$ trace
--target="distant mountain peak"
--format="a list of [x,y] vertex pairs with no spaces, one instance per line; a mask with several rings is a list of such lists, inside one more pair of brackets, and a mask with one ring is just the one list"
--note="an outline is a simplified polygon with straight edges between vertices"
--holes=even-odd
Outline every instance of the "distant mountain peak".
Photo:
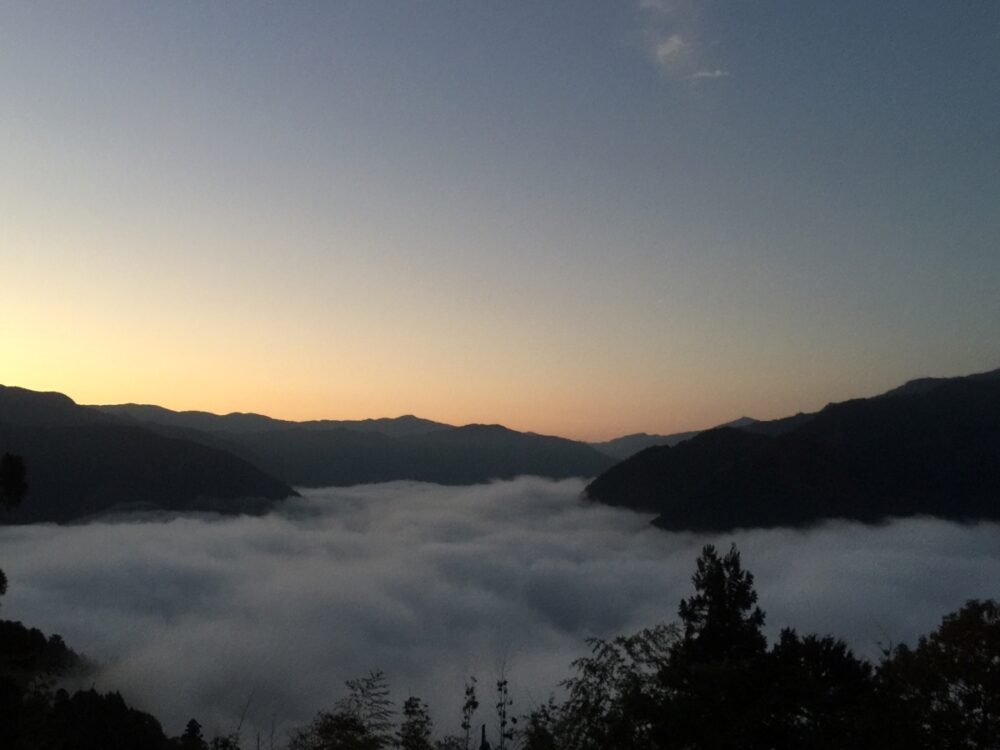
[[249,414],[216,415],[202,412],[177,412],[157,407],[120,405],[93,407],[170,436],[180,437],[228,450],[295,486],[345,485],[396,480],[413,480],[457,485],[530,474],[555,478],[595,476],[610,466],[613,460],[582,443],[561,438],[519,432],[498,424],[474,424],[457,427],[407,414],[399,417],[356,420],[320,420],[296,422]]
[[[607,441],[590,443],[591,447],[615,459],[622,460],[651,447],[676,445],[700,434],[706,430],[695,430],[664,435],[641,432],[633,433]],[[724,427],[742,428],[757,424],[758,420],[745,416],[709,429],[718,429]]]
[[111,418],[105,415],[91,413],[79,406],[67,395],[60,393],[35,391],[16,386],[0,386],[0,415],[7,424],[27,424],[64,425],[97,422],[108,422]]
[[884,397],[923,393],[947,383],[951,383],[959,381],[986,381],[1000,379],[1000,368],[992,370],[963,376],[951,377],[926,377],[909,380],[902,385],[880,394]]

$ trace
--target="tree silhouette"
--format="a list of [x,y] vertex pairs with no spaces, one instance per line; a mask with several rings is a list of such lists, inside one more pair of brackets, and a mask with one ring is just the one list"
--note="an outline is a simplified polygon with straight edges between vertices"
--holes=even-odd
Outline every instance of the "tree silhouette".
[[659,675],[665,698],[655,716],[651,717],[653,745],[666,748],[703,748],[707,750],[751,750],[771,747],[767,720],[770,682],[766,675],[766,640],[762,631],[765,616],[757,605],[752,574],[742,569],[739,553],[734,544],[722,559],[712,545],[706,545],[697,561],[693,582],[696,593],[680,603],[679,612],[683,636],[672,648],[668,665]]
[[287,750],[378,750],[384,746],[380,738],[374,736],[357,715],[344,711],[320,712],[308,726],[293,732]]
[[833,638],[810,635],[801,638],[794,630],[785,629],[770,653],[765,668],[770,684],[769,718],[764,719],[773,729],[772,739],[776,747],[837,749],[841,748],[890,747],[883,742],[874,743],[873,720],[877,719],[878,708],[871,664],[856,658],[844,642]]
[[202,734],[202,728],[200,724],[196,719],[192,718],[188,722],[178,744],[180,750],[205,750],[207,746]]
[[498,743],[498,750],[506,750],[508,744],[513,738],[513,730],[512,723],[516,724],[516,717],[510,716],[510,710],[514,704],[509,692],[509,687],[505,667],[502,667],[499,677],[496,683],[497,701],[495,705],[497,716],[497,726],[499,738]]
[[158,721],[150,715],[128,707],[119,693],[98,694],[94,689],[79,691],[70,696],[62,689],[56,693],[49,715],[45,732],[51,745],[47,743],[38,743],[43,747],[73,748],[77,750],[105,750],[112,748],[123,750],[155,750],[165,747],[166,739]]
[[937,631],[920,638],[916,647],[912,649],[904,645],[897,647],[882,666],[880,677],[885,690],[894,696],[903,713],[917,728],[919,746],[938,748],[968,748],[996,750],[1000,747],[1000,604],[992,600],[970,600],[962,609],[945,617]]
[[366,677],[345,681],[349,693],[336,703],[333,712],[320,711],[310,724],[293,732],[289,750],[380,750],[391,746],[395,738],[392,729],[392,718],[393,710],[388,684],[383,671],[371,671]]
[[589,639],[591,655],[574,661],[576,675],[562,683],[567,692],[566,702],[557,713],[547,706],[533,715],[530,731],[540,743],[546,739],[541,729],[548,714],[549,732],[557,739],[559,746],[583,750],[649,747],[652,719],[666,699],[660,676],[669,666],[672,651],[679,637],[679,629],[673,625],[660,625],[629,636],[620,636],[611,641]]
[[463,703],[462,712],[463,719],[461,725],[463,732],[464,746],[464,750],[470,750],[472,722],[472,718],[479,706],[476,694],[476,678],[473,674],[465,685],[464,699]]
[[389,747],[393,742],[392,719],[394,711],[388,683],[384,673],[380,670],[375,670],[364,677],[346,681],[346,685],[349,691],[348,695],[336,703],[339,710],[356,716],[372,737],[379,743],[377,747]]
[[556,733],[556,727],[560,710],[552,696],[547,703],[540,706],[531,712],[525,719],[524,726],[521,733],[522,745],[522,750],[558,750],[565,745],[558,740]]
[[426,706],[418,697],[411,696],[403,703],[403,719],[397,737],[396,746],[401,750],[432,750],[431,740],[433,725]]
[[696,594],[680,602],[679,613],[684,633],[683,649],[691,657],[702,660],[731,659],[742,659],[760,654],[766,647],[766,640],[763,634],[764,614],[756,605],[757,595],[753,587],[754,575],[742,569],[739,553],[734,543],[725,557],[720,558],[713,545],[706,545],[696,563],[697,569],[693,577]]
[[0,505],[9,508],[16,507],[27,493],[26,472],[24,461],[20,456],[4,453],[0,460]]
[[[0,505],[7,509],[15,507],[20,503],[27,491],[26,476],[26,469],[22,458],[5,452],[0,459]],[[7,592],[8,580],[4,572],[0,568],[0,597]]]

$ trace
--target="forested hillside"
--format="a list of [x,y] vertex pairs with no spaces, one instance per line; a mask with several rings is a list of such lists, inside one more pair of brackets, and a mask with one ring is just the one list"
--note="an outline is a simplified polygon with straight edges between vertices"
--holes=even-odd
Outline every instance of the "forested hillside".
[[832,404],[815,414],[708,431],[673,447],[652,447],[619,464],[595,479],[586,489],[586,495],[603,503],[658,513],[655,523],[663,528],[681,530],[726,530],[740,527],[799,526],[835,517],[871,522],[894,516],[927,515],[956,520],[1000,519],[1000,370],[961,378],[917,381],[920,385],[900,388],[878,397]]

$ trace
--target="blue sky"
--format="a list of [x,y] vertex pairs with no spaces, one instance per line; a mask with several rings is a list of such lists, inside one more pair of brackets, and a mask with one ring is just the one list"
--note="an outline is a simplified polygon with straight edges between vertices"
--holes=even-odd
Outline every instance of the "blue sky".
[[1000,4],[985,2],[636,2],[243,3],[8,3],[0,13],[0,253],[17,274],[0,329],[6,351],[0,381],[66,392],[83,402],[141,401],[181,408],[257,411],[295,418],[379,416],[411,412],[453,422],[479,421],[588,438],[699,427],[745,414],[775,416],[890,387],[912,376],[968,372],[1000,366]]

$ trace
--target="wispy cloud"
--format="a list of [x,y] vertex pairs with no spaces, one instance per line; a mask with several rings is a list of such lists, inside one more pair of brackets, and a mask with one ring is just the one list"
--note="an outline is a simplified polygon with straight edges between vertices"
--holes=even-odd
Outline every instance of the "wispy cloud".
[[679,34],[673,34],[657,43],[655,52],[657,61],[661,66],[668,67],[676,64],[679,60],[685,56],[690,46],[688,42]]
[[703,36],[703,26],[704,4],[681,0],[637,0],[642,22],[643,45],[651,59],[663,74],[676,80],[710,80],[729,77],[730,71],[706,61],[703,45],[699,41]]
[[689,76],[690,79],[708,79],[725,78],[730,76],[729,70],[717,69],[712,70],[699,70]]

